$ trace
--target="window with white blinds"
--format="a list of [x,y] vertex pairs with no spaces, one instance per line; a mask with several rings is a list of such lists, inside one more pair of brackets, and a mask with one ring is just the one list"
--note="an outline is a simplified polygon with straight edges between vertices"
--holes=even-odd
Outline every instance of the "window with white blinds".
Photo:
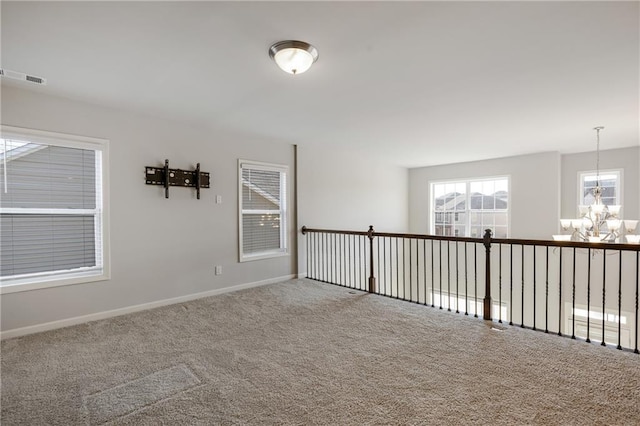
[[240,261],[259,259],[287,254],[286,235],[286,185],[287,167],[283,166],[239,160],[239,208],[240,214],[239,235]]
[[106,258],[106,219],[104,211],[104,171],[106,163],[107,141],[3,127],[0,142],[0,284],[3,292],[17,291],[109,278]]

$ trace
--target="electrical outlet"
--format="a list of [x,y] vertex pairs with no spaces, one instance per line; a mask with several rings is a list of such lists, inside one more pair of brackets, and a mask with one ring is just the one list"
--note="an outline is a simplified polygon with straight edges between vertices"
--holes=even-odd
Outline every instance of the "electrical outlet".
[[216,204],[221,204],[222,202],[222,197],[221,195],[217,195],[216,198]]
[[222,266],[220,265],[216,265],[215,268],[215,275],[221,275],[222,273]]

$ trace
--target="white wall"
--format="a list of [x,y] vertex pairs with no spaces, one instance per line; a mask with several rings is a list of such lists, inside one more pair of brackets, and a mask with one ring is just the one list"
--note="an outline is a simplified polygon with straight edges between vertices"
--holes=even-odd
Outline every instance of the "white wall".
[[[296,272],[295,249],[294,211],[290,211],[291,254],[286,257],[242,263],[238,263],[237,160],[241,158],[288,165],[293,175],[294,154],[293,145],[273,142],[196,127],[189,124],[131,114],[117,110],[94,106],[11,87],[2,87],[2,124],[48,131],[110,139],[110,202],[111,280],[1,295],[1,326],[4,331],[99,313],[157,301],[290,276]],[[144,184],[144,166],[162,166],[166,157],[171,167],[187,169],[200,162],[203,171],[211,173],[212,188],[201,190],[201,199],[197,200],[193,189],[171,188],[169,199],[164,199],[163,188]],[[214,265],[223,265],[223,275],[214,276]],[[222,195],[222,204],[215,204],[216,195]],[[293,185],[289,186],[289,196],[293,198]]]
[[542,153],[481,161],[411,169],[409,173],[409,227],[411,233],[429,233],[430,182],[435,181],[502,176],[510,176],[510,238],[549,239],[558,232],[559,225],[560,179],[560,154],[556,152]]
[[[614,169],[622,170],[622,201],[623,209],[621,213],[624,219],[640,219],[640,147],[631,147],[622,149],[600,150],[600,170]],[[563,218],[573,218],[578,216],[578,197],[579,173],[592,171],[596,170],[596,152],[584,152],[586,153],[568,154],[562,155],[562,195],[561,214]]]
[[[344,151],[329,150],[314,146],[303,146],[298,148],[298,226],[302,227],[362,231],[366,231],[372,224],[377,232],[408,232],[408,169],[387,164],[383,161]],[[299,269],[301,274],[305,273],[306,267],[305,237],[299,234]]]

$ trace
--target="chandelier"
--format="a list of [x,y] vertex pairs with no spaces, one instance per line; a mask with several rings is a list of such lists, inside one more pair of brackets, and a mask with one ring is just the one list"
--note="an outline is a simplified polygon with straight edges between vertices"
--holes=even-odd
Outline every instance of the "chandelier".
[[579,219],[560,219],[562,231],[572,231],[571,235],[554,235],[555,240],[587,241],[592,242],[617,242],[639,244],[640,236],[635,234],[639,220],[622,220],[620,213],[622,205],[605,205],[601,199],[605,190],[601,185],[600,174],[600,131],[605,128],[601,126],[595,128],[597,141],[596,160],[596,185],[592,192],[594,200],[591,205],[579,205]]

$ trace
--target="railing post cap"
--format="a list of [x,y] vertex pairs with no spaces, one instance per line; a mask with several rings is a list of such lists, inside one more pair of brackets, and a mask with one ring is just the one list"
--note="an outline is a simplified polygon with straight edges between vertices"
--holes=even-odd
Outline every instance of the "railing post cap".
[[483,238],[483,243],[487,249],[489,249],[491,245],[491,241],[492,233],[491,229],[486,229]]

